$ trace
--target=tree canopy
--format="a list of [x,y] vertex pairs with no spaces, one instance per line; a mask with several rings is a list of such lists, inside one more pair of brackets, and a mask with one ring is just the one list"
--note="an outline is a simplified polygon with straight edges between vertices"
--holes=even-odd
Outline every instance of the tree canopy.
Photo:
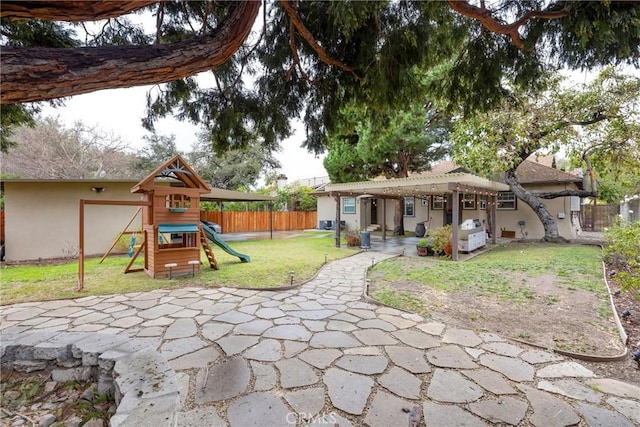
[[[611,68],[604,70],[594,81],[582,87],[562,87],[560,78],[549,76],[543,80],[545,90],[532,92],[514,92],[511,98],[505,99],[499,107],[486,112],[478,113],[456,123],[452,137],[454,158],[456,162],[488,177],[504,173],[504,180],[518,197],[531,206],[542,222],[547,240],[559,239],[557,225],[541,200],[572,195],[597,197],[598,168],[602,167],[609,176],[613,173],[609,168],[615,164],[620,174],[638,177],[640,153],[638,142],[640,138],[640,78],[617,73]],[[580,191],[566,191],[550,193],[531,193],[520,184],[516,171],[519,165],[533,154],[556,153],[562,149],[573,159],[580,158],[583,162],[583,166],[593,182],[588,189]]]
[[[426,69],[450,60],[434,88],[467,112],[495,106],[503,95],[502,82],[507,78],[524,89],[534,86],[545,69],[563,66],[577,68],[629,61],[637,65],[640,54],[640,5],[633,2],[595,2],[544,0],[480,2],[468,1],[383,1],[353,2],[331,1],[267,1],[257,27],[260,2],[51,1],[3,1],[0,17],[1,51],[0,89],[3,118],[9,105],[21,105],[16,121],[33,112],[23,103],[52,100],[108,88],[164,83],[149,99],[145,125],[150,129],[158,118],[171,114],[206,126],[220,148],[253,144],[252,133],[260,134],[260,142],[269,148],[291,133],[290,120],[301,116],[307,129],[306,148],[323,151],[326,133],[333,130],[340,107],[350,102],[365,103],[373,109],[403,105],[411,96],[415,81],[413,66]],[[152,33],[129,17],[142,13],[153,13],[157,26]],[[211,70],[214,83],[206,86],[192,76]],[[3,120],[3,138],[11,124]]]

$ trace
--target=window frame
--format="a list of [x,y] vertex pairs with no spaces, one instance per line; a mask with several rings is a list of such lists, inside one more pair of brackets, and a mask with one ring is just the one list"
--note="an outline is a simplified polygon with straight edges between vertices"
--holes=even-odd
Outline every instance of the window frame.
[[[352,214],[356,214],[357,211],[356,206],[356,198],[354,197],[343,197],[342,200],[342,213],[348,215]],[[350,201],[349,206],[347,205],[347,201]],[[351,200],[353,204],[351,206]],[[346,210],[349,208],[349,211]],[[351,210],[352,207],[352,212]]]
[[[403,216],[406,217],[415,217],[415,197],[411,196],[409,197],[404,197],[403,200]],[[407,212],[408,210],[408,206],[412,207],[411,208],[411,212],[409,215]]]
[[[497,210],[517,210],[517,198],[515,193],[509,191],[507,192],[499,192],[496,197],[496,206]],[[507,199],[503,198],[506,196],[512,196]]]
[[431,205],[431,209],[434,210],[443,210],[445,209],[446,201],[446,195],[434,195],[430,197],[432,198]]
[[483,194],[479,195],[478,204],[478,208],[481,210],[487,210],[489,203],[489,196],[487,195],[481,195]]
[[[465,210],[476,210],[476,194],[474,193],[463,193],[462,196],[462,209]],[[471,198],[468,197],[471,196]]]

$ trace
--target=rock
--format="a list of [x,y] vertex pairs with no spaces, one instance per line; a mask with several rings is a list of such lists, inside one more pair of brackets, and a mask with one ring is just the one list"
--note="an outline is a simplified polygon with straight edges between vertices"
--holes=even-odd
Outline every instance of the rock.
[[38,427],[48,427],[52,425],[57,420],[55,415],[51,414],[47,414],[43,415],[37,419],[37,423]]
[[83,425],[82,427],[104,427],[104,423],[102,419],[93,418]]

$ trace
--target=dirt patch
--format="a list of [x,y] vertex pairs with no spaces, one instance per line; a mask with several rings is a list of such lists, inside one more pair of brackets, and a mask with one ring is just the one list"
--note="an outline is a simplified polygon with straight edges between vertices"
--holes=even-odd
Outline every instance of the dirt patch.
[[[391,288],[418,298],[424,302],[423,312],[435,319],[456,327],[497,333],[504,337],[528,342],[547,348],[600,356],[616,356],[624,353],[625,345],[620,338],[607,294],[603,292],[596,292],[573,288],[562,284],[562,280],[551,274],[544,274],[533,277],[520,274],[510,275],[513,290],[524,295],[524,299],[502,299],[474,287],[467,287],[463,290],[439,290],[413,281],[385,282],[383,274],[375,271],[371,275],[370,295],[379,290]],[[602,363],[584,363],[598,374],[634,383],[640,383],[640,368],[631,358],[632,352],[640,349],[640,302],[622,291],[615,298],[618,314],[627,309],[633,314],[622,321],[629,335],[628,346],[629,356],[622,361]],[[404,268],[410,269],[422,260],[417,258],[400,258]]]

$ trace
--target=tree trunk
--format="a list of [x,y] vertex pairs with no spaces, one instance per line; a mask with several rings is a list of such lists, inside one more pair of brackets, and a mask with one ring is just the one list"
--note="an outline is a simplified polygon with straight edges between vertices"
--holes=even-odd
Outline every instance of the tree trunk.
[[540,220],[544,228],[545,234],[542,240],[547,242],[560,243],[568,243],[567,239],[559,235],[557,224],[554,218],[549,212],[541,200],[532,193],[524,189],[516,177],[516,169],[512,168],[505,173],[505,181],[509,186],[512,192],[521,200],[531,207]]
[[10,104],[55,99],[110,88],[121,88],[169,82],[219,67],[227,61],[243,44],[250,32],[261,5],[260,1],[244,1],[238,3],[217,29],[206,35],[191,38],[186,41],[163,45],[109,46],[75,48],[71,49],[3,47],[0,53],[0,104]]
[[404,218],[404,198],[400,198],[395,200],[394,219],[394,226],[393,235],[397,236],[405,234],[403,218]]

